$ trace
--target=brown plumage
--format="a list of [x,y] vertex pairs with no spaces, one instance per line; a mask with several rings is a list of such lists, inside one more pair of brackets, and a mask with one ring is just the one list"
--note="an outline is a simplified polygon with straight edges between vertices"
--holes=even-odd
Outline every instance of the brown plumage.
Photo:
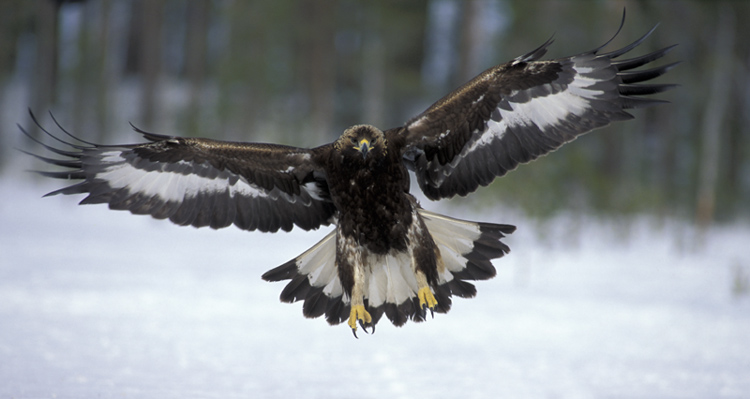
[[270,144],[242,143],[159,135],[138,130],[149,142],[135,145],[101,145],[79,141],[70,143],[55,137],[70,148],[60,149],[41,144],[64,159],[37,158],[69,170],[39,173],[51,177],[81,181],[49,194],[88,194],[80,203],[107,203],[111,207],[168,220],[181,225],[225,227],[233,224],[241,229],[271,232],[299,227],[306,230],[335,223],[335,230],[308,251],[263,275],[267,281],[289,280],[280,297],[285,302],[304,301],[303,312],[306,317],[324,316],[331,325],[346,321],[356,334],[357,324],[373,328],[383,314],[398,327],[408,320],[424,321],[427,311],[448,312],[452,296],[473,297],[477,289],[466,280],[484,280],[496,275],[491,260],[510,252],[500,239],[514,230],[514,226],[458,220],[423,210],[409,191],[409,170],[413,172],[423,193],[432,200],[467,194],[522,164],[554,150],[582,134],[615,121],[633,118],[626,110],[662,102],[642,97],[669,89],[671,85],[644,83],[667,72],[675,63],[646,70],[633,70],[664,56],[672,47],[622,61],[616,59],[641,43],[652,31],[630,45],[607,54],[598,49],[575,56],[548,61],[538,61],[551,42],[510,62],[490,68],[402,126],[384,131],[369,125],[350,126],[335,142],[309,149]]

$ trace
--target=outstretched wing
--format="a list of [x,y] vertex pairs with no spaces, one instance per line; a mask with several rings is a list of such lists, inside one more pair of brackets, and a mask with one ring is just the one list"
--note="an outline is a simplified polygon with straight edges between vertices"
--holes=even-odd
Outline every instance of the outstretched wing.
[[641,56],[624,60],[615,60],[639,45],[652,33],[655,28],[635,42],[621,49],[607,53],[600,53],[602,47],[579,55],[548,61],[538,61],[551,43],[551,39],[535,50],[512,61],[489,69],[439,101],[401,128],[388,131],[389,139],[401,141],[406,165],[415,172],[419,185],[428,198],[435,200],[456,195],[466,195],[516,167],[554,150],[584,133],[612,122],[633,118],[625,109],[649,106],[663,101],[641,97],[667,90],[675,85],[643,83],[664,74],[677,63],[645,70],[633,70],[664,56],[673,46]]
[[[128,210],[135,214],[148,214],[158,219],[168,219],[179,225],[206,226],[221,228],[233,224],[242,229],[266,231],[289,230],[295,225],[307,230],[329,224],[335,209],[329,198],[326,177],[315,161],[315,153],[327,149],[323,146],[311,150],[271,144],[243,143],[159,135],[137,130],[150,142],[133,145],[101,145],[80,141],[86,145],[69,143],[45,131],[68,148],[63,150],[37,142],[65,159],[54,159],[30,154],[46,162],[70,169],[65,171],[39,171],[42,175],[54,178],[81,180],[77,183],[47,194],[89,194],[80,204],[107,203],[111,209]],[[39,124],[32,114],[35,123]]]

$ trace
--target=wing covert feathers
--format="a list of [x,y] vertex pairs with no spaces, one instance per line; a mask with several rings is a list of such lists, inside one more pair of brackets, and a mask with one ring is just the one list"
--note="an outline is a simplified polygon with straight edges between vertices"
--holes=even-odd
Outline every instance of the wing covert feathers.
[[613,122],[633,118],[626,110],[656,105],[666,101],[649,97],[673,88],[673,84],[657,84],[650,81],[668,72],[676,63],[644,69],[636,69],[664,57],[674,46],[629,59],[617,59],[642,43],[653,30],[629,45],[609,53],[601,53],[601,48],[570,57],[547,61],[538,60],[551,43],[551,39],[535,50],[508,63],[491,68],[437,102],[402,128],[389,131],[390,138],[403,140],[404,163],[415,172],[420,187],[427,197],[434,200],[459,195],[465,196],[518,166],[551,152],[580,135]]

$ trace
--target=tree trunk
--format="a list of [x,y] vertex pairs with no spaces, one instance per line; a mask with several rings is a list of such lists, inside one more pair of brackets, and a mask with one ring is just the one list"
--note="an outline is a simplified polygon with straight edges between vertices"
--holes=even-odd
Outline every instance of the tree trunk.
[[378,11],[370,9],[368,20],[370,27],[366,32],[363,53],[362,85],[363,117],[363,123],[367,123],[376,126],[382,126],[385,121],[385,101],[386,50],[383,43],[382,32],[382,19]]
[[733,56],[732,52],[734,39],[734,20],[733,10],[728,6],[724,4],[720,7],[719,24],[716,36],[715,53],[711,59],[715,62],[711,79],[711,88],[708,98],[706,112],[703,121],[701,151],[699,155],[699,169],[696,211],[696,222],[702,228],[707,228],[714,219],[718,174],[721,148],[723,121],[729,98],[731,70]]
[[187,3],[187,15],[186,56],[185,73],[190,86],[190,97],[187,116],[187,130],[190,135],[195,135],[200,131],[199,126],[201,114],[201,101],[203,93],[203,86],[206,73],[207,53],[207,40],[209,20],[210,4],[209,0],[195,0]]
[[[57,98],[58,47],[58,19],[60,2],[51,0],[39,0],[37,9],[36,20],[38,28],[37,33],[35,75],[33,90],[32,109],[38,113],[46,113]],[[40,131],[34,125],[29,133],[33,136],[38,137]]]
[[100,141],[105,134],[109,129],[109,122],[110,90],[114,82],[112,75],[113,70],[109,52],[112,28],[110,28],[112,4],[112,0],[100,0],[98,19],[99,19],[98,33],[96,38],[95,51],[96,60],[95,64],[98,69],[96,81],[97,81],[94,91],[96,100],[93,108],[95,113],[96,123],[96,139]]
[[140,4],[140,16],[142,25],[139,35],[140,56],[139,61],[139,70],[141,77],[141,106],[140,113],[141,123],[145,126],[153,126],[160,105],[158,99],[161,68],[162,45],[162,34],[163,0],[142,0]]
[[479,67],[479,61],[481,53],[481,45],[485,42],[482,39],[482,30],[481,19],[483,6],[479,0],[468,0],[462,3],[462,19],[460,24],[461,34],[461,44],[459,48],[459,61],[457,79],[456,85],[460,85],[477,75]]
[[99,102],[92,99],[93,84],[95,84],[90,75],[93,70],[99,70],[99,66],[95,62],[94,49],[91,42],[97,40],[92,33],[95,22],[93,17],[94,5],[91,3],[83,3],[81,21],[76,27],[77,31],[77,58],[73,78],[73,97],[70,106],[67,110],[72,117],[72,121],[70,125],[72,131],[84,136],[88,136],[88,132],[84,132],[85,121],[89,119],[92,103]]
[[323,1],[308,1],[302,9],[307,12],[307,18],[302,18],[307,24],[307,37],[302,37],[306,50],[307,79],[309,93],[312,130],[311,134],[315,141],[322,141],[330,135],[333,125],[335,109],[335,97],[336,73],[334,60],[335,50],[334,44],[335,26],[335,19],[336,0],[325,0]]

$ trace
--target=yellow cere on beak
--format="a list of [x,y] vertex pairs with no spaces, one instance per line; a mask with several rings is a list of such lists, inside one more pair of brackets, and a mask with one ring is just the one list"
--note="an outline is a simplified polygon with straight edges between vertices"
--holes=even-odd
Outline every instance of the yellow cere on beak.
[[370,146],[370,142],[366,139],[362,139],[361,141],[360,139],[359,145],[354,147],[357,150],[361,152],[363,157],[366,157],[367,153],[369,150]]

